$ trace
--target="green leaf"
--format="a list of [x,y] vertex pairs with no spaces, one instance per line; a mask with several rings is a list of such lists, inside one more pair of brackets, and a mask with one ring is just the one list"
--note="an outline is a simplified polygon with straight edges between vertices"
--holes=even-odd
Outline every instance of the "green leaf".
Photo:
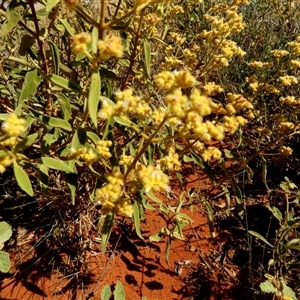
[[267,183],[267,163],[266,159],[262,156],[261,155],[262,166],[263,164],[262,172],[262,176],[263,182],[265,186],[268,189],[266,190],[270,190]]
[[210,231],[212,237],[216,237],[216,233],[214,225],[214,216],[213,211],[209,202],[206,201],[203,203],[205,208],[208,219],[208,223]]
[[290,287],[286,285],[286,283],[282,277],[280,280],[282,287],[283,287],[282,292],[285,297],[285,299],[288,299],[297,300],[296,294],[295,293]]
[[24,36],[23,34],[21,41],[18,52],[20,56],[25,56],[28,52],[30,48],[34,45],[35,41],[35,40],[31,35],[25,34]]
[[142,236],[140,229],[140,207],[138,203],[136,202],[134,202],[133,207],[134,214],[133,215],[134,223],[136,232],[139,237],[143,240],[144,238]]
[[126,117],[122,117],[114,116],[113,118],[115,122],[126,127],[131,127],[131,123],[130,122]]
[[49,117],[44,115],[43,117],[42,115],[42,122],[46,125],[56,128],[60,128],[68,131],[72,131],[72,127],[71,126],[66,120],[58,119],[53,117]]
[[94,142],[95,144],[99,141],[101,140],[98,135],[93,132],[90,131],[88,132],[87,133],[88,138]]
[[38,136],[38,133],[34,133],[34,134],[29,135],[24,139],[16,145],[15,150],[15,152],[17,152],[22,149],[25,149],[31,146],[35,141]]
[[65,173],[64,171],[63,175],[66,182],[71,193],[72,206],[73,205],[75,205],[75,201],[76,191],[78,180],[78,175],[75,173]]
[[33,196],[34,194],[31,184],[30,180],[27,174],[23,169],[21,166],[20,167],[16,161],[14,161],[13,164],[14,175],[15,175],[17,182],[20,188],[24,191],[30,196]]
[[76,130],[76,131],[72,139],[71,146],[73,148],[76,150],[83,148],[86,143],[87,137],[86,130],[84,128],[80,127]]
[[238,214],[242,217],[242,216],[244,212],[244,199],[242,193],[240,189],[236,183],[234,179],[234,178],[231,179],[234,193],[235,200],[236,198],[236,203],[235,207]]
[[73,170],[66,162],[61,160],[50,157],[42,157],[41,160],[42,164],[46,166],[46,167],[51,169],[58,170],[71,173]]
[[40,164],[39,167],[39,175],[40,185],[43,192],[46,193],[48,192],[48,182],[49,178],[48,171],[47,167],[46,167],[42,164]]
[[100,76],[103,77],[110,79],[116,80],[120,80],[120,79],[114,71],[104,68],[100,68],[99,73],[100,71]]
[[0,224],[0,244],[5,242],[12,236],[12,232],[11,227],[7,222],[1,221]]
[[152,235],[149,237],[149,241],[152,242],[157,242],[161,241],[161,240],[163,237],[163,235],[159,234],[154,234],[156,235]]
[[167,264],[169,264],[169,257],[171,245],[172,236],[171,238],[170,234],[167,238],[165,253],[165,259]]
[[184,237],[178,232],[174,231],[172,234],[173,237],[180,240],[184,240]]
[[98,49],[97,45],[99,38],[99,31],[97,27],[93,27],[92,32],[92,48],[93,54],[95,54],[96,56]]
[[101,292],[101,300],[109,300],[111,296],[111,289],[109,285],[108,284],[104,286]]
[[105,253],[109,239],[112,229],[114,218],[114,214],[112,213],[108,213],[105,218],[104,224],[103,224],[101,237],[102,245],[102,253]]
[[68,22],[63,19],[59,18],[59,21],[62,23],[69,35],[73,37],[74,35],[74,31],[73,29]]
[[98,70],[96,71],[94,71],[91,76],[91,84],[88,99],[88,109],[90,117],[95,127],[97,128],[97,120],[98,106],[100,98],[100,91],[101,85],[100,76]]
[[271,206],[267,205],[266,207],[270,210],[268,211],[271,211],[274,217],[280,221],[278,222],[281,222],[283,218],[281,211],[276,207],[275,206]]
[[183,155],[183,161],[186,162],[193,162],[194,160],[188,156],[187,155]]
[[224,149],[224,153],[226,157],[231,159],[234,158],[239,158],[239,157],[236,153],[231,151],[227,149]]
[[179,213],[175,216],[178,217],[180,219],[186,220],[190,222],[193,222],[193,220],[187,215],[183,213]]
[[[163,203],[161,203],[159,208],[161,212],[162,212],[167,215],[170,213],[170,209]],[[174,211],[173,213],[175,213]]]
[[64,120],[69,121],[71,117],[71,109],[70,100],[64,95],[60,93],[55,94],[57,95],[58,101],[60,105],[61,111],[64,117]]
[[259,239],[268,245],[272,248],[273,248],[273,245],[272,245],[260,234],[254,231],[250,230],[248,232],[255,237]]
[[67,90],[71,90],[77,92],[81,92],[81,88],[75,83],[64,78],[55,74],[50,74],[49,77],[51,82],[54,84]]
[[157,203],[161,204],[163,202],[161,200],[154,195],[152,191],[150,191],[145,194],[152,200]]
[[270,281],[267,280],[263,282],[259,285],[262,292],[266,293],[270,293],[277,294],[279,292],[273,285]]
[[3,251],[0,251],[0,272],[6,273],[9,272],[11,266],[9,256],[9,254]]
[[54,74],[59,74],[60,58],[59,50],[55,43],[54,43],[51,41],[49,41],[50,48],[52,60],[52,65]]
[[61,0],[48,0],[46,6],[46,11],[49,12],[50,12],[52,8],[56,6],[60,1]]
[[230,214],[230,212],[231,206],[230,208],[231,202],[230,193],[228,189],[226,187],[222,187],[222,189],[225,195],[226,207],[226,214],[229,218]]
[[151,70],[150,68],[151,58],[151,54],[150,43],[145,39],[143,44],[144,48],[145,64],[145,70],[148,78],[150,78],[150,74]]
[[36,90],[40,83],[41,82],[41,78],[38,74],[37,70],[35,69],[26,73],[24,81],[21,92],[19,97],[18,104],[18,105],[21,103],[26,99],[35,94]]
[[46,133],[42,141],[41,147],[42,153],[42,155],[44,155],[49,151],[50,147],[50,146],[52,143],[54,139],[54,132],[53,134],[54,129],[50,131],[51,132]]
[[18,23],[22,18],[22,17],[17,11],[16,12],[17,8],[13,9],[8,8],[6,11],[6,22],[1,26],[0,33],[0,37],[2,37],[6,35],[12,31],[13,29]]
[[117,300],[126,300],[125,297],[125,292],[123,286],[123,284],[119,281],[118,280],[115,286],[114,293],[113,291],[114,299]]

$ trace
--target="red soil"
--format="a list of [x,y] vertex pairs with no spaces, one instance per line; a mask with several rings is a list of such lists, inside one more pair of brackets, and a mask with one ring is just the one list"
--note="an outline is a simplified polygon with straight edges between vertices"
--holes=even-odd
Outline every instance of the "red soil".
[[[148,300],[165,299],[191,299],[191,288],[188,278],[188,273],[196,268],[200,263],[210,268],[205,259],[206,255],[214,251],[221,242],[218,238],[211,238],[206,216],[201,205],[184,206],[181,211],[192,218],[193,222],[184,228],[185,241],[174,239],[171,245],[170,257],[168,265],[165,259],[166,239],[158,243],[150,243],[148,237],[159,232],[162,227],[166,225],[165,221],[157,211],[146,212],[146,224],[141,224],[141,229],[144,240],[138,239],[128,219],[125,223],[117,219],[116,227],[111,236],[109,250],[106,254],[101,254],[101,246],[97,240],[98,236],[96,232],[92,233],[94,242],[85,253],[85,257],[78,272],[65,278],[61,272],[55,270],[46,274],[40,261],[42,258],[33,253],[33,247],[25,243],[11,256],[13,266],[8,276],[0,282],[0,299],[7,300],[20,299],[24,300],[53,299],[63,300],[68,299],[97,299],[101,299],[101,290],[107,283],[113,288],[118,280],[123,284],[127,300],[140,300],[144,295]],[[188,175],[185,179],[185,190],[195,187],[200,190],[207,188],[208,180],[198,175]],[[174,181],[172,188],[174,195],[179,195],[180,191]],[[67,258],[62,255],[62,263],[68,264]],[[29,262],[21,270],[18,266],[27,261]],[[47,261],[45,261],[45,269],[47,269]],[[84,285],[82,278],[86,279]]]

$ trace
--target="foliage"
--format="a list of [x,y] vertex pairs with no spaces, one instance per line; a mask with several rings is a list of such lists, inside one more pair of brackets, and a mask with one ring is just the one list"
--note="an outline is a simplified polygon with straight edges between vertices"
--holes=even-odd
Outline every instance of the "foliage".
[[[4,221],[0,222],[0,250],[2,250],[4,243],[5,242],[11,237],[12,233],[12,231],[10,225],[6,222],[2,222]],[[4,252],[5,251],[0,251],[0,272],[4,272],[5,273],[9,272],[10,268],[10,262],[8,253]]]
[[[145,209],[162,215],[166,223],[159,232],[150,236],[150,241],[166,240],[166,260],[168,261],[171,244],[174,239],[184,239],[184,228],[193,220],[182,211],[185,204],[191,205],[188,193],[183,192],[175,202],[170,179],[177,178],[182,186],[182,170],[187,165],[202,169],[211,181],[212,188],[203,193],[193,204],[202,204],[207,215],[212,237],[216,235],[211,197],[212,191],[221,189],[225,199],[227,217],[231,214],[232,206],[240,219],[244,216],[246,204],[239,185],[239,172],[245,168],[250,183],[254,175],[251,162],[256,159],[260,161],[261,177],[265,187],[269,189],[267,172],[270,161],[293,155],[292,145],[299,133],[299,97],[300,39],[297,19],[299,12],[295,1],[251,1],[243,0],[221,1],[180,1],[152,0],[87,2],[76,0],[52,1],[16,0],[2,3],[0,8],[1,28],[0,93],[1,99],[0,174],[11,167],[20,188],[31,197],[54,192],[49,180],[53,177],[64,179],[61,186],[73,205],[80,206],[83,201],[100,205],[101,218],[99,223],[103,253],[106,249],[116,216],[124,216],[132,219],[137,235],[143,240],[140,223],[146,219]],[[276,207],[269,208],[282,225],[276,243],[272,244],[255,232],[250,232],[274,249],[275,256],[272,264],[281,270],[291,250],[296,251],[298,240],[282,245],[285,235],[296,229],[298,221],[289,205],[283,218]],[[235,149],[223,149],[225,139],[232,141]],[[39,189],[32,174],[38,174]],[[292,186],[285,187],[288,197]],[[93,4],[95,9],[85,9]],[[79,185],[86,187],[79,190]]]

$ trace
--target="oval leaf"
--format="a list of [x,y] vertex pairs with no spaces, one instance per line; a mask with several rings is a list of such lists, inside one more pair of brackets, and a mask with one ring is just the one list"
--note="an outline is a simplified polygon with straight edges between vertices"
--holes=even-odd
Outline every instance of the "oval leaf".
[[47,125],[52,127],[59,128],[69,131],[72,131],[72,128],[70,124],[65,120],[54,118],[55,117],[42,116],[42,122]]
[[126,300],[125,297],[125,292],[123,286],[123,284],[119,281],[117,281],[113,294],[114,294],[114,299],[117,300]]
[[141,239],[145,239],[142,236],[140,229],[140,208],[136,201],[133,206],[133,210],[134,212],[133,216],[135,228],[137,234]]
[[71,173],[74,170],[69,166],[67,165],[65,161],[60,160],[50,157],[44,157],[40,159],[43,165],[51,169],[60,170],[60,171],[69,172]]
[[100,76],[98,71],[97,69],[91,76],[91,83],[90,90],[88,98],[88,109],[90,117],[96,128],[97,126],[97,118],[98,106],[100,98],[100,84],[101,86]]
[[0,252],[0,272],[6,273],[9,272],[11,266],[10,263],[9,254],[5,252],[1,251]]
[[254,231],[250,230],[248,232],[255,237],[259,239],[268,245],[272,248],[274,247],[260,234]]
[[29,196],[33,196],[34,194],[31,184],[31,183],[27,174],[23,169],[21,166],[20,167],[16,161],[14,161],[13,166],[14,174],[16,178],[18,184],[21,189],[26,192]]
[[64,78],[55,74],[51,74],[50,76],[49,74],[50,81],[54,84],[68,90],[72,90],[76,92],[81,92],[81,88],[75,83]]
[[109,239],[111,232],[113,224],[114,218],[114,214],[112,213],[108,213],[105,218],[105,220],[102,229],[101,242],[102,240],[102,252],[103,254],[106,250]]
[[0,244],[6,241],[11,237],[12,233],[11,226],[6,222],[2,221],[1,223],[0,221]]
[[104,286],[101,292],[101,300],[109,300],[111,296],[111,289],[109,285],[108,284]]

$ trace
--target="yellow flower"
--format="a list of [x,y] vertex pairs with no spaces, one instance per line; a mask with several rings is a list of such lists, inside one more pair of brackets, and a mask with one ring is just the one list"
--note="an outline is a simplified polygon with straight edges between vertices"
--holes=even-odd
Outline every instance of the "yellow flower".
[[10,166],[11,165],[13,161],[11,157],[7,155],[3,155],[5,156],[0,157],[0,173],[4,173],[6,171],[6,167]]
[[100,59],[108,59],[112,57],[121,58],[123,55],[124,48],[123,46],[122,39],[118,36],[111,33],[111,34],[106,35],[102,41],[101,39],[98,43],[98,47],[100,54]]
[[172,89],[175,85],[175,75],[171,72],[167,71],[163,71],[154,76],[154,81],[157,87],[163,89],[168,90]]
[[91,37],[89,34],[85,33],[81,33],[76,35],[73,37],[72,47],[72,51],[76,54],[80,54],[79,53],[87,51],[87,44],[91,41]]
[[193,87],[195,85],[196,81],[195,77],[191,75],[189,71],[181,71],[177,72],[174,72],[175,76],[175,82],[177,86],[184,89]]
[[142,184],[146,192],[148,192],[152,190],[155,191],[160,191],[162,190],[169,191],[169,179],[167,175],[163,173],[159,166],[151,166],[153,165],[147,166],[139,165],[136,170],[136,173],[137,177]]
[[17,115],[13,114],[11,114],[7,120],[2,124],[2,131],[6,134],[11,137],[16,137],[25,132],[26,131],[25,124],[25,120],[23,119],[18,118]]

